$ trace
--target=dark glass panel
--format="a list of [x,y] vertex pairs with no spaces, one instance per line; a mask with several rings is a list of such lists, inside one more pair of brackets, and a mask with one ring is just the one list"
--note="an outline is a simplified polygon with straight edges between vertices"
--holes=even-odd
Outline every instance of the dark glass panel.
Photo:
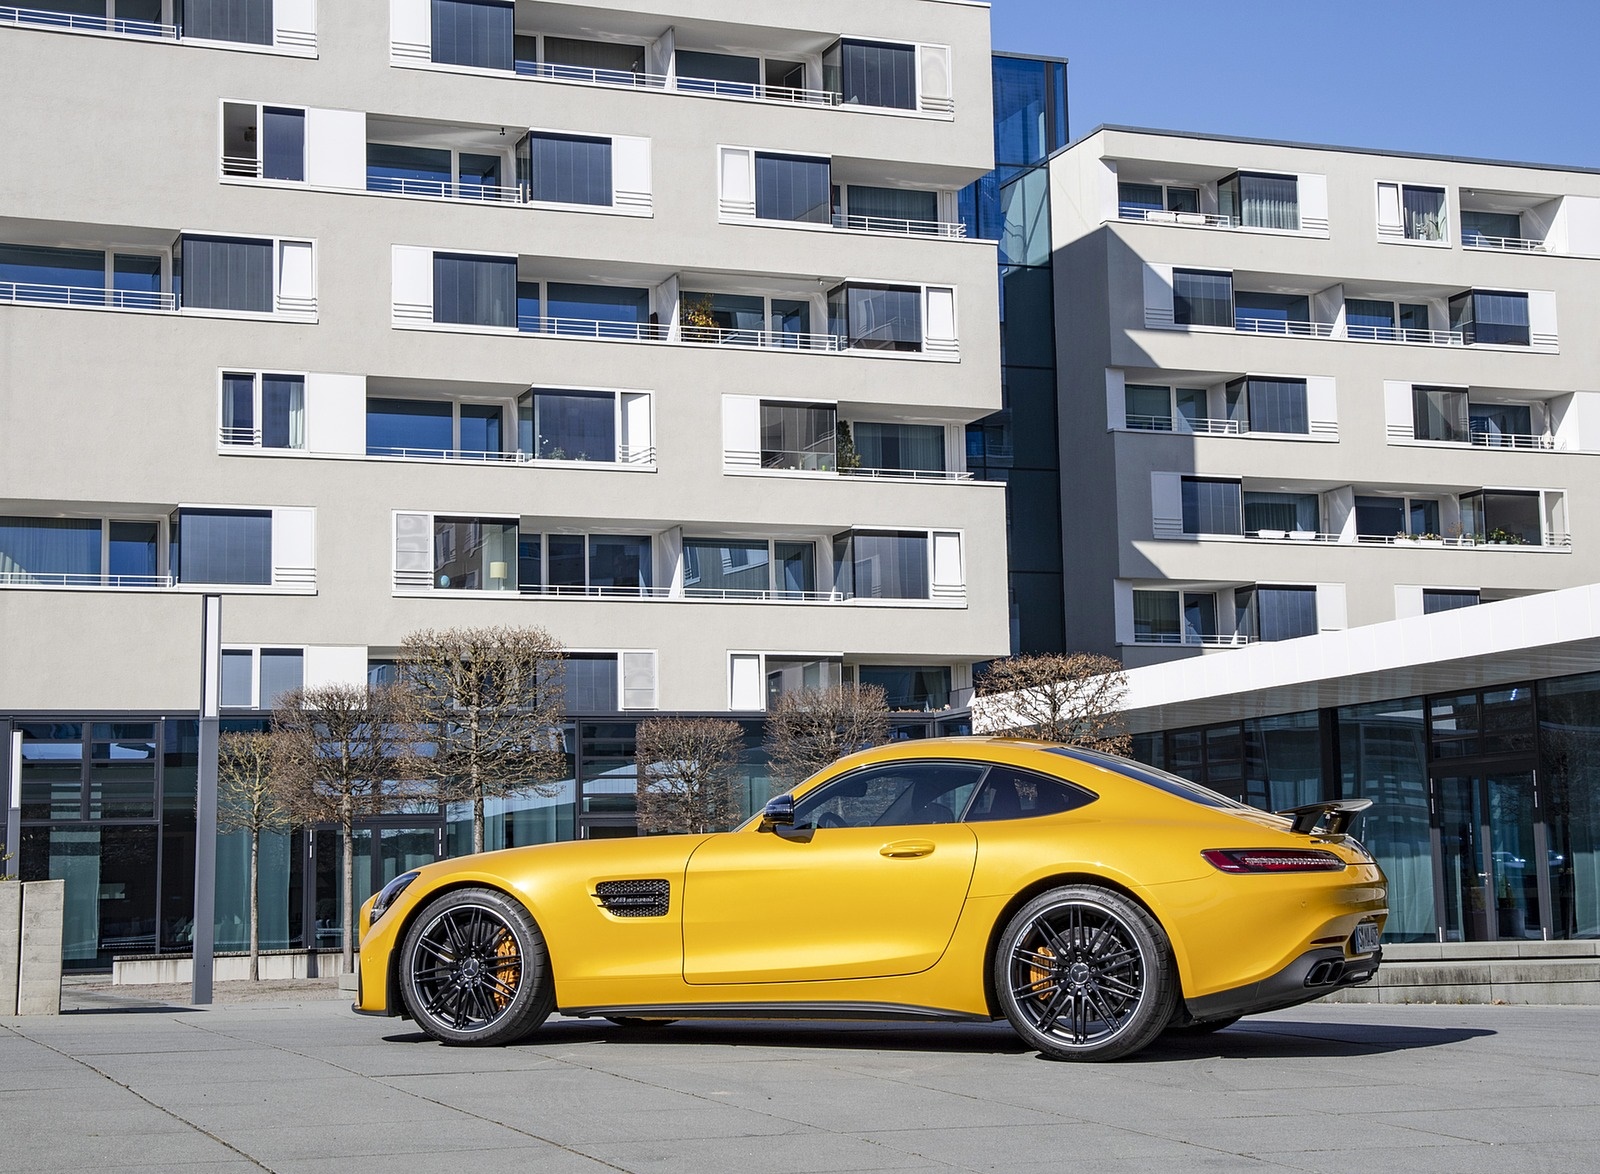
[[374,455],[433,454],[453,449],[452,404],[443,401],[394,399],[375,397],[367,400],[367,454]]
[[181,238],[181,303],[186,307],[270,313],[273,309],[273,245],[271,241],[215,237],[185,236]]
[[530,135],[531,169],[529,196],[532,200],[571,204],[610,206],[613,199],[612,146],[611,139],[538,133]]
[[513,66],[513,4],[484,0],[432,0],[431,33],[432,58],[434,62],[490,69],[511,70]]
[[490,257],[435,253],[434,258],[434,322],[499,327],[516,327],[516,259],[509,257]]
[[305,112],[301,110],[265,107],[263,111],[263,178],[290,181],[303,181],[305,177]]

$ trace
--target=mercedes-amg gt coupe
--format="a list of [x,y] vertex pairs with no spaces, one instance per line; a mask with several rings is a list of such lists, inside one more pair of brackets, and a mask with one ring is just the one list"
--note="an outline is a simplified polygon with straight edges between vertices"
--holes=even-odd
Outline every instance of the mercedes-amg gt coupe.
[[554,1012],[641,1026],[692,1018],[1006,1020],[1029,1045],[1053,1059],[1104,1060],[1135,1053],[1165,1031],[1214,1031],[1245,1015],[1291,1006],[1372,978],[1387,912],[1387,880],[1348,828],[1368,799],[1334,800],[1271,815],[1170,774],[1111,755],[1046,743],[976,737],[894,743],[853,754],[829,766],[731,832],[542,844],[441,861],[397,876],[363,907],[357,1012],[411,1018],[429,1037],[453,1045],[504,1045],[530,1034]]

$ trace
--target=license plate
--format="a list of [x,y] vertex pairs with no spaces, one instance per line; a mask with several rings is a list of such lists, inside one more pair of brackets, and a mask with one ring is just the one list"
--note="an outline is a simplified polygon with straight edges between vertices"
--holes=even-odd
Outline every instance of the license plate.
[[1362,955],[1374,952],[1379,947],[1379,926],[1374,922],[1365,922],[1357,924],[1352,939],[1352,953],[1356,955]]

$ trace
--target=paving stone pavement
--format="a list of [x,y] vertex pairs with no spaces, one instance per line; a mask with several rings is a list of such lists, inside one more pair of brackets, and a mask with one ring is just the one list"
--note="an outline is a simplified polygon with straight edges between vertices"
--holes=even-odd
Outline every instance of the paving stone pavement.
[[1163,1041],[1133,1059],[1101,1066],[1049,1062],[1026,1050],[1004,1025],[702,1023],[639,1030],[558,1018],[520,1046],[489,1050],[440,1048],[402,1021],[355,1017],[342,1002],[285,994],[281,998],[192,1010],[121,996],[80,996],[60,1018],[0,1019],[0,1171],[384,1171],[416,1167],[552,1173],[608,1171],[793,1174],[879,1170],[1297,1171],[1404,1170],[1409,1174],[1594,1171],[1600,1163],[1600,1007],[1313,1005],[1250,1019],[1209,1038]]

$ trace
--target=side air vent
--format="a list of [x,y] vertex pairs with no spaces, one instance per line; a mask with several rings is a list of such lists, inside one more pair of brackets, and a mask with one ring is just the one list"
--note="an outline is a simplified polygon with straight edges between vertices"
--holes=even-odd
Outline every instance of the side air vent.
[[664,917],[669,911],[669,882],[664,879],[600,881],[595,886],[595,897],[603,908],[617,917]]

